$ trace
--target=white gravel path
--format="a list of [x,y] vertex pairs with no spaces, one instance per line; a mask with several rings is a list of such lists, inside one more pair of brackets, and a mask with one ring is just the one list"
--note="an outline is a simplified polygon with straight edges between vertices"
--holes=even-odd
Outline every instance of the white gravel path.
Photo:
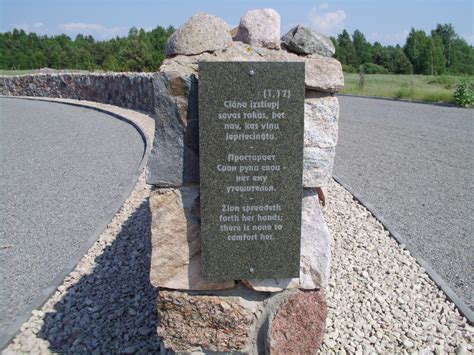
[[[334,182],[328,187],[328,206],[323,211],[333,236],[333,260],[327,297],[330,308],[326,338],[319,353],[378,353],[441,354],[448,353],[467,354],[473,352],[474,328],[470,326],[405,249],[396,243],[378,221],[341,186]],[[23,325],[20,332],[2,353],[9,354],[27,353],[38,354],[55,352],[74,353],[158,353],[160,338],[156,335],[157,317],[155,308],[156,290],[151,287],[148,280],[150,261],[150,214],[148,208],[149,187],[146,183],[143,171],[132,193],[120,210],[74,270],[41,309],[33,311],[30,320]]]

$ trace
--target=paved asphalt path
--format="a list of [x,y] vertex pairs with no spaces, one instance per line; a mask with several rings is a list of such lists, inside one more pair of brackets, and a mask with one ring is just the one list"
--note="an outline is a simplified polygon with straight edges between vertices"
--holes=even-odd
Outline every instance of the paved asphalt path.
[[473,229],[474,203],[473,199],[474,171],[474,110],[385,100],[339,96],[340,106],[339,139],[335,163],[335,176],[348,185],[365,201],[372,205],[407,242],[408,249],[418,252],[470,308],[474,310],[474,238]]
[[1,158],[0,181],[0,338],[3,342],[22,322],[28,319],[27,314],[51,289],[54,280],[63,270],[72,267],[71,262],[79,257],[87,241],[99,233],[99,229],[121,201],[127,189],[132,184],[144,152],[144,142],[136,129],[129,124],[109,115],[90,109],[55,103],[7,98],[0,98],[0,150]]

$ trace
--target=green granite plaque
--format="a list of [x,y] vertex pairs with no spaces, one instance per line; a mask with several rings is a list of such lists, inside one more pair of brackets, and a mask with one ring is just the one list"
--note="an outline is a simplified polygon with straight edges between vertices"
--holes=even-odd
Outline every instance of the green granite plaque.
[[202,257],[204,277],[209,280],[223,280],[288,278],[299,277],[302,192],[305,76],[303,62],[200,62],[199,67],[199,113]]

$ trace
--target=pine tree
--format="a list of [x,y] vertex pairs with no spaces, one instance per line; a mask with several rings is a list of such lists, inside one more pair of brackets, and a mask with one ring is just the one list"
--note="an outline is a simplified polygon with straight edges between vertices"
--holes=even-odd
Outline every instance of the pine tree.
[[355,50],[353,43],[350,36],[348,32],[344,29],[342,33],[338,36],[337,40],[339,52],[336,52],[336,57],[344,64],[350,65],[355,67],[357,64]]
[[355,64],[357,67],[365,63],[372,63],[372,49],[370,43],[368,43],[364,35],[359,30],[355,30],[352,37],[353,39],[353,43],[355,54]]

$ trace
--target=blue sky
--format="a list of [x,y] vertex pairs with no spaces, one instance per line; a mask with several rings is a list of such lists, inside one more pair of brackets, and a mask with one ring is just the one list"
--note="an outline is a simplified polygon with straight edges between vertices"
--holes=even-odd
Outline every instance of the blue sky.
[[398,0],[333,1],[279,0],[270,1],[262,0],[193,0],[186,1],[176,0],[53,0],[0,0],[0,31],[4,32],[16,28],[47,35],[65,33],[73,38],[77,33],[90,34],[100,40],[125,35],[132,26],[140,28],[151,29],[158,25],[165,26],[171,25],[178,27],[196,12],[203,11],[221,17],[231,25],[238,25],[241,16],[249,9],[271,7],[278,11],[281,16],[282,34],[297,24],[307,25],[325,34],[336,35],[345,28],[351,33],[356,29],[361,30],[370,42],[378,41],[384,44],[403,44],[411,26],[428,32],[439,23],[452,23],[457,33],[467,40],[469,44],[474,44],[473,17],[473,0],[446,0],[442,1]]

